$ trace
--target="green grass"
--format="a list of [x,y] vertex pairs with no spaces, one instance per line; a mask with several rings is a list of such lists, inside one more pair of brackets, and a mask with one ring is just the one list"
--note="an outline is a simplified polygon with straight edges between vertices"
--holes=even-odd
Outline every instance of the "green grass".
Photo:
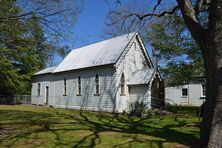
[[167,106],[167,110],[174,112],[176,112],[178,114],[188,114],[194,116],[196,116],[198,111],[200,111],[200,107],[190,106]]
[[15,106],[0,105],[0,147],[76,147],[102,147],[100,148],[109,147],[155,147],[181,147],[192,146],[199,138],[199,129],[197,126],[199,119],[189,114],[180,114],[176,116],[166,116],[147,118],[129,117],[125,115],[116,115],[108,113],[104,113],[83,111],[47,108],[43,107],[38,107],[14,105]]

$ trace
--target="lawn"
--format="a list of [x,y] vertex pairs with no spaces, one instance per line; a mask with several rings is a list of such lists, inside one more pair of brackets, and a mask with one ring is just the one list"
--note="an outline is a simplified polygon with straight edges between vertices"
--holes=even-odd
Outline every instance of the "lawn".
[[197,143],[199,137],[198,118],[190,114],[180,114],[172,116],[163,116],[148,118],[129,117],[125,115],[115,115],[115,114],[73,110],[57,109],[52,108],[16,105],[12,106],[0,105],[0,147],[79,147],[137,147],[135,148],[144,147],[161,147],[183,147],[192,146]]

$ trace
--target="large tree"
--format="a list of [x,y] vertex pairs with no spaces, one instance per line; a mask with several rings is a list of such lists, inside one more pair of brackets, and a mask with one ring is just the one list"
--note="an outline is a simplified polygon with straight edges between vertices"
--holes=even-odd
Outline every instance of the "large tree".
[[[64,3],[64,1],[58,0],[12,0],[1,0],[0,3],[0,82],[0,96],[3,95],[9,96],[17,94],[30,94],[31,84],[31,76],[32,74],[48,65],[53,65],[48,63],[49,60],[52,61],[53,57],[58,51],[59,48],[58,39],[64,36],[68,30],[65,31],[60,28],[63,26],[71,26],[75,22],[78,9],[73,5],[67,5],[75,2],[74,0],[66,1],[68,3]],[[67,19],[65,18],[67,15]]]
[[[177,0],[169,4],[163,5],[167,1],[157,0],[153,7],[151,11],[149,7],[153,5],[147,5],[147,10],[150,10],[149,12],[145,11],[143,14],[137,11],[130,11],[130,9],[123,9],[119,7],[114,8],[110,13],[112,14],[111,24],[114,25],[120,22],[122,26],[130,21],[133,25],[134,22],[142,21],[145,25],[147,19],[151,21],[156,17],[160,17],[173,14],[178,13],[183,17],[184,21],[196,43],[199,45],[199,49],[203,57],[207,83],[206,107],[205,108],[204,115],[201,127],[200,142],[200,147],[222,147],[222,141],[221,143],[222,135],[222,70],[222,16],[222,0]],[[118,0],[117,3],[121,6],[121,0]]]
[[[0,23],[0,66],[0,82],[1,80],[0,89],[0,95],[26,94],[30,93],[30,77],[35,71],[44,66],[46,60],[39,60],[47,49],[40,49],[36,46],[41,44],[42,46],[45,42],[36,36],[43,38],[44,35],[40,33],[42,31],[39,24],[37,22],[29,20],[27,21],[21,21],[18,19],[9,20],[3,20]],[[19,7],[15,5],[15,1],[5,0],[0,2],[0,17],[4,17],[17,15],[21,11]],[[39,31],[33,31],[37,29],[37,27]]]
[[192,82],[199,83],[204,83],[204,76],[205,76],[204,72],[202,55],[197,44],[195,42],[191,36],[181,16],[175,15],[171,15],[173,16],[168,16],[154,21],[150,26],[147,32],[148,33],[144,33],[144,38],[147,38],[147,42],[151,45],[153,53],[154,62],[157,62],[158,66],[160,69],[161,73],[165,80],[166,86],[177,86],[185,84]]

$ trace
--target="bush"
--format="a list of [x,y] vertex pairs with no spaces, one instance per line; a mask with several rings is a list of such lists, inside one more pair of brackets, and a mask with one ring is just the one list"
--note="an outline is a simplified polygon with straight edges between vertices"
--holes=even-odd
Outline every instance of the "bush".
[[142,102],[137,101],[135,102],[130,104],[129,107],[129,114],[130,116],[134,116],[141,117],[143,113],[145,113],[146,112],[148,108],[147,109],[147,104],[141,101]]

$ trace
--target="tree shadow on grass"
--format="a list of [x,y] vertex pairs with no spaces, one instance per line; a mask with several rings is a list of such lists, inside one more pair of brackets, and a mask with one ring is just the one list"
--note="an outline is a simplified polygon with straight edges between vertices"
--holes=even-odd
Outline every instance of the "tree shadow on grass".
[[[134,134],[138,135],[139,134],[157,137],[163,139],[164,139],[168,142],[175,142],[192,147],[193,142],[197,141],[199,139],[192,133],[188,133],[182,132],[177,129],[177,131],[175,128],[183,127],[187,124],[186,123],[183,119],[181,121],[176,118],[174,119],[177,124],[170,124],[163,126],[160,128],[153,126],[151,126],[148,124],[154,122],[148,119],[142,118],[141,118],[135,121],[134,118],[123,116],[104,116],[103,114],[99,113],[98,113],[100,117],[98,119],[100,120],[91,120],[87,114],[87,113],[80,112],[80,114],[82,118],[78,118],[74,116],[70,115],[68,116],[71,118],[81,123],[82,124],[87,124],[90,128],[90,130],[95,134],[91,134],[97,137],[93,139],[94,141],[92,145],[90,145],[91,147],[95,146],[95,140],[96,138],[100,139],[99,134],[101,132],[108,131],[119,132],[127,134]],[[154,140],[150,142],[156,141],[154,142],[158,143],[159,147],[162,147],[163,142],[161,141]],[[125,144],[129,144],[131,142],[145,142],[138,140],[134,139],[130,141],[125,143]],[[83,143],[87,139],[86,137],[80,141],[76,146],[78,146]],[[152,123],[154,124],[158,124],[159,121],[156,121],[157,123]],[[105,118],[107,120],[101,120]],[[122,145],[121,143],[119,146]]]
[[[52,114],[40,112],[22,111],[11,110],[9,111],[0,110],[0,130],[4,132],[3,136],[0,139],[0,144],[4,142],[4,140],[10,141],[6,146],[15,146],[18,141],[22,139],[32,140],[39,140],[38,135],[42,133],[48,133],[52,134],[54,138],[53,142],[53,146],[66,146],[81,147],[79,146],[94,147],[101,143],[102,138],[100,133],[107,132],[114,132],[128,135],[129,133],[132,139],[125,142],[117,143],[113,143],[113,147],[126,146],[133,144],[142,143],[155,143],[159,147],[163,147],[163,142],[177,143],[192,147],[193,142],[197,141],[198,139],[195,135],[195,133],[179,131],[179,127],[183,128],[186,126],[186,122],[183,120],[178,120],[176,117],[172,119],[173,123],[165,124],[159,127],[155,126],[164,122],[162,117],[158,118],[154,120],[152,119],[129,117],[115,114],[103,113],[98,113],[83,111],[76,111],[65,114],[61,112],[57,111],[56,114]],[[80,130],[90,131],[90,133],[82,137],[78,137],[81,139],[70,141],[68,142],[64,140],[64,135],[59,131],[67,132],[74,131],[78,131]],[[164,140],[150,140],[145,138],[141,138],[137,137],[138,135],[151,136],[162,139]],[[40,147],[43,143],[30,143]],[[7,134],[7,129],[12,128],[12,133],[8,132]],[[29,136],[34,134],[34,136]],[[76,135],[77,137],[80,135]]]

